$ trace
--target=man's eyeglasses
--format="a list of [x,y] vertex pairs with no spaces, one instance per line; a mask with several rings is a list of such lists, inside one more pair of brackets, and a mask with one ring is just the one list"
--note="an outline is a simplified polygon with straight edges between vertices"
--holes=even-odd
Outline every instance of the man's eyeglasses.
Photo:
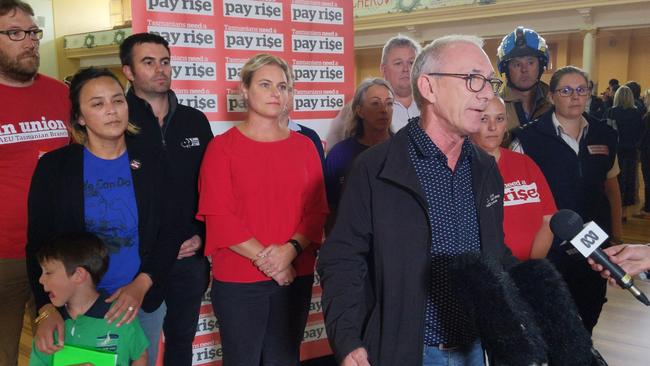
[[19,30],[21,29],[12,29],[10,30],[6,30],[0,31],[0,34],[4,34],[8,36],[10,40],[15,41],[21,41],[25,39],[29,34],[30,39],[36,41],[43,39],[43,30],[41,29]]
[[492,89],[492,90],[496,95],[504,82],[497,78],[491,78],[489,79],[480,74],[476,74],[468,73],[470,74],[454,73],[427,73],[427,75],[432,76],[447,76],[460,78],[466,80],[466,87],[471,91],[477,93],[483,90],[487,83],[489,83]]
[[590,95],[591,91],[591,88],[585,87],[578,87],[574,89],[574,88],[568,86],[561,88],[553,91],[553,92],[558,94],[563,97],[569,97],[573,95],[575,90],[575,94],[576,92],[578,96],[586,96]]

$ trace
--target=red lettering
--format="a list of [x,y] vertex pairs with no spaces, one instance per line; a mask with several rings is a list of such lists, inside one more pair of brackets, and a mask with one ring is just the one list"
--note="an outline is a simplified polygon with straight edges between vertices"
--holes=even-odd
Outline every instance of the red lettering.
[[539,196],[539,195],[536,189],[529,189],[527,192],[529,197],[532,198],[538,198]]

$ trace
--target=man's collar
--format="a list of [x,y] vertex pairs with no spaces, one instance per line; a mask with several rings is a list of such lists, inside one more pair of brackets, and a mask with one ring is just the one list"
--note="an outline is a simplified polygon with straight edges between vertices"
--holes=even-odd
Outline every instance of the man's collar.
[[[502,90],[501,96],[505,102],[521,101],[521,97],[515,94],[512,87],[505,85]],[[545,89],[548,89],[543,81],[538,81],[534,89],[535,95],[535,103],[537,104],[539,100],[545,98],[546,94]]]
[[[172,116],[175,112],[178,106],[178,100],[176,95],[173,90],[169,89],[167,92],[168,101],[169,107],[168,111],[167,116]],[[150,110],[152,110],[150,103],[144,99],[139,97],[135,92],[132,86],[127,92],[127,99],[131,99],[143,104]]]
[[[421,119],[417,116],[415,121],[411,120],[407,126],[409,135],[418,154],[426,158],[437,157],[444,157],[446,160],[446,156],[440,149],[431,139],[422,128],[419,123]],[[461,159],[472,155],[473,153],[469,139],[465,137],[462,145],[460,157]]]

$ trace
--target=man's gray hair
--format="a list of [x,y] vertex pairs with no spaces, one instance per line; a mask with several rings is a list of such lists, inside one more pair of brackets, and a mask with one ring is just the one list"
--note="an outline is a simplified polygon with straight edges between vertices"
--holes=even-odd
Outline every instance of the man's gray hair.
[[388,54],[395,48],[408,47],[414,50],[415,55],[419,54],[421,50],[420,44],[411,38],[404,35],[399,34],[391,38],[386,42],[383,48],[382,53],[381,64],[383,65],[387,63]]
[[417,81],[420,75],[439,71],[441,62],[441,57],[446,49],[450,46],[460,43],[466,43],[474,45],[482,49],[484,44],[483,38],[471,35],[448,35],[436,39],[426,46],[417,57],[414,62],[411,73],[411,82],[414,100],[419,108],[422,108],[422,98],[417,85]]

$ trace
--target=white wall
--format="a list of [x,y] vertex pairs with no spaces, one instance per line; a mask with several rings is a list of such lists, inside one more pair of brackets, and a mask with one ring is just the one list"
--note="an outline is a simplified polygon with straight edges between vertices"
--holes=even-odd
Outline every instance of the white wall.
[[34,10],[36,21],[39,27],[44,30],[44,36],[40,43],[40,66],[39,71],[42,73],[57,79],[59,79],[57,57],[56,49],[54,39],[55,39],[54,20],[52,2],[52,0],[28,0],[28,2]]

